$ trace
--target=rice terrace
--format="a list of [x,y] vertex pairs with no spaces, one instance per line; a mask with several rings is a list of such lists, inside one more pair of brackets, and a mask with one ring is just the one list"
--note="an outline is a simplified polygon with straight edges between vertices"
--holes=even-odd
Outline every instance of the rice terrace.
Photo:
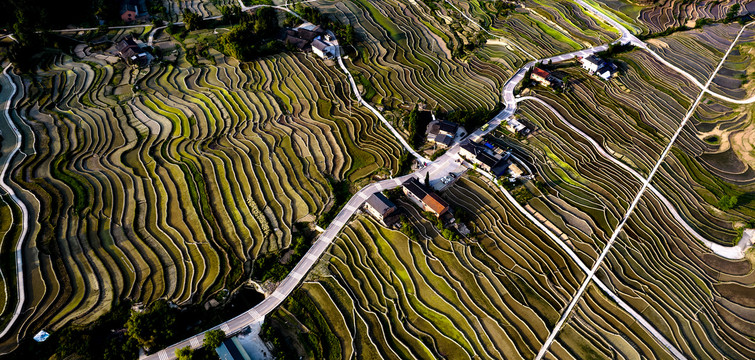
[[641,359],[755,359],[755,2],[748,0],[181,0],[7,0],[0,7],[0,359]]

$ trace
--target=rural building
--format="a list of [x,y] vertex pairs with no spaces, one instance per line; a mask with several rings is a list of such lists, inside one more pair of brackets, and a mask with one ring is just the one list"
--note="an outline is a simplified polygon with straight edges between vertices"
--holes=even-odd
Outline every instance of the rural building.
[[250,360],[251,358],[247,352],[236,337],[232,337],[223,341],[223,343],[218,347],[215,350],[218,356],[222,360]]
[[121,14],[121,19],[125,22],[132,22],[136,20],[146,19],[149,15],[147,11],[146,5],[143,0],[124,0],[121,5],[120,16]]
[[511,163],[509,159],[510,157],[510,152],[503,153],[494,151],[494,146],[488,143],[484,146],[474,142],[468,141],[462,144],[458,154],[472,163],[477,165],[481,169],[492,173],[496,176],[501,176],[506,173]]
[[326,31],[322,27],[311,24],[306,24],[296,28],[286,30],[286,35],[284,41],[285,43],[293,46],[301,51],[307,51],[312,50],[312,42],[318,37],[326,35]]
[[445,121],[432,121],[427,128],[427,140],[436,144],[442,147],[449,147],[452,145],[459,127],[456,123]]
[[518,120],[513,117],[509,119],[508,118],[506,126],[508,130],[516,134],[526,135],[529,134],[530,130],[529,128]]
[[532,72],[530,78],[541,85],[547,87],[551,86],[551,81],[549,80],[551,77],[551,73],[547,71],[537,67],[535,67]]
[[380,192],[378,192],[369,197],[366,201],[364,206],[366,211],[379,220],[382,221],[397,210],[396,206],[387,198]]
[[587,70],[591,74],[595,74],[602,78],[606,80],[610,79],[617,70],[617,66],[610,61],[606,61],[595,55],[591,55],[589,56],[578,60],[582,63],[582,67]]
[[432,212],[437,217],[441,217],[449,211],[450,207],[445,201],[432,191],[429,190],[414,177],[413,177],[402,184],[404,194],[417,205],[425,211]]
[[142,43],[138,43],[130,36],[128,36],[116,43],[116,50],[118,55],[129,65],[141,67],[149,66],[154,57],[143,48],[147,47]]
[[328,42],[323,38],[323,37],[319,36],[312,41],[312,51],[316,54],[323,59],[329,59],[333,58],[336,54],[337,50],[335,46]]
[[509,166],[508,172],[510,176],[516,178],[521,177],[524,173],[524,171],[517,164],[513,163]]

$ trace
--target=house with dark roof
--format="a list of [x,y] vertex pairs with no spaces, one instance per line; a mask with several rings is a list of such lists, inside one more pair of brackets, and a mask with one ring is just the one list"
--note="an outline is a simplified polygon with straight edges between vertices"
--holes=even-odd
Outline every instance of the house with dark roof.
[[509,159],[511,155],[508,152],[501,154],[495,152],[491,149],[471,141],[467,141],[462,144],[458,154],[472,163],[477,165],[481,169],[492,173],[496,176],[501,176],[505,174],[511,164]]
[[387,217],[394,213],[398,208],[386,197],[381,192],[377,192],[369,197],[366,201],[364,205],[365,210],[370,214],[379,220],[382,221]]
[[427,141],[435,143],[443,147],[450,147],[453,143],[459,126],[455,123],[447,121],[433,121],[429,123],[426,131],[427,135]]
[[115,47],[118,55],[128,64],[133,66],[144,67],[149,65],[154,58],[150,53],[149,53],[138,43],[131,36],[127,36],[115,44]]
[[224,340],[219,347],[218,346],[215,350],[218,356],[222,360],[251,360],[251,358],[239,341],[236,337],[232,337]]
[[440,217],[445,214],[450,210],[449,204],[432,191],[420,183],[415,177],[412,177],[402,184],[404,194],[424,211],[432,212],[436,217]]
[[312,41],[312,51],[316,54],[323,59],[330,59],[334,57],[336,52],[335,46],[324,40],[322,37],[319,36]]

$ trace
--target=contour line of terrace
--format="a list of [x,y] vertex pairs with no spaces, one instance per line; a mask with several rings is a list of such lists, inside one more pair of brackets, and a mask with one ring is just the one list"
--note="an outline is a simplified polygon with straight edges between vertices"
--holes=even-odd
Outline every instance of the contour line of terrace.
[[[403,181],[415,175],[423,176],[427,173],[434,175],[439,172],[443,173],[445,168],[451,160],[458,157],[458,142],[443,155],[432,163],[417,154],[375,108],[362,99],[351,74],[344,64],[339,51],[336,55],[340,66],[349,79],[353,90],[359,102],[380,118],[407,150],[420,161],[428,161],[430,165],[412,174],[367,185],[353,196],[292,271],[278,286],[274,292],[259,304],[237,317],[159,351],[145,358],[165,360],[175,358],[175,351],[186,346],[194,348],[201,346],[206,331],[219,329],[229,334],[235,333],[256,322],[263,320],[265,316],[280,305],[306,275],[336,236],[357,210],[372,193],[399,186]],[[504,87],[503,95],[506,107],[487,123],[488,127],[478,129],[467,137],[483,136],[493,130],[516,111],[516,102],[512,91],[522,79],[526,71],[535,64],[534,60],[523,67],[508,80]],[[678,358],[682,359],[685,357],[645,319],[601,282],[596,282],[600,288],[622,308],[634,318],[662,345]],[[555,56],[545,59],[557,62],[580,56],[584,57],[608,49],[608,44]],[[544,230],[551,232],[520,205],[517,209],[530,219],[535,225]],[[588,269],[573,251],[562,241],[560,243],[583,270]],[[273,7],[288,12],[302,19],[299,15],[287,8]],[[517,204],[508,192],[502,189],[512,203]]]
[[[315,244],[318,244],[317,240],[310,251],[315,250],[312,255],[308,252],[302,260],[287,278],[283,280],[272,296],[265,300],[272,298],[277,300],[275,306],[270,307],[264,314],[268,313],[273,309],[279,305],[282,301],[290,292],[289,290],[285,295],[278,290],[285,284],[292,290],[304,276],[309,269],[320,256],[327,246],[320,249],[315,249]],[[527,69],[534,65],[534,61],[526,65],[517,72],[506,84],[503,95],[506,108],[489,122],[488,121],[489,128],[485,130],[478,130],[469,136],[478,135],[483,135],[494,129],[503,120],[513,114],[516,108],[515,100],[513,102],[513,89],[521,80]],[[665,345],[669,343],[656,331],[638,314],[625,303],[618,298],[615,294],[611,293],[609,289],[603,286],[595,280],[598,285],[623,308],[629,312],[634,317],[662,343]],[[646,45],[637,39],[622,26],[598,11],[594,11],[591,6],[581,1],[577,0],[576,2],[584,6],[584,7],[592,9],[594,13],[618,28],[619,29],[623,29],[622,34],[622,39],[628,38],[635,45],[642,44],[639,47],[646,49],[658,57],[655,53],[648,49]],[[580,54],[593,53],[607,49],[607,45],[603,45],[594,48],[577,51],[572,53],[555,56],[545,60],[561,61],[572,58],[575,56],[584,56]],[[424,171],[421,170],[401,178],[387,180],[369,185],[358,192],[352,199],[359,197],[361,199],[364,195],[363,191],[372,189],[372,185],[379,185],[377,188],[383,187],[385,190],[385,185],[392,181],[399,180],[416,174],[420,174]],[[378,112],[361,99],[361,98],[357,92],[357,96],[361,103],[366,106],[372,111],[378,115],[381,119],[403,143],[407,148],[405,140],[395,131],[385,119],[380,116]],[[299,15],[287,8],[279,6],[259,5],[248,7],[242,7],[242,9],[247,10],[262,7],[272,7],[281,10],[286,11],[299,18],[302,18]],[[204,333],[202,333],[184,341],[193,347],[197,347],[201,345],[201,339]],[[350,214],[343,223],[334,221],[326,232],[320,237],[325,236],[333,225],[337,225],[338,230],[330,233],[330,238],[334,237],[338,233],[350,216]],[[432,168],[437,168],[437,164],[441,162],[446,163],[453,152],[449,151],[444,157],[448,157],[443,161],[437,160],[425,169],[424,172],[430,172]],[[257,317],[259,320],[265,316],[256,310],[262,303],[251,309],[246,313],[250,316]],[[174,353],[166,353],[167,348],[156,354],[161,359],[174,358]],[[242,315],[216,327],[225,330],[231,330],[229,323],[243,316],[243,313]],[[352,214],[357,210],[354,206],[344,207],[344,208],[337,218],[340,219],[342,215],[347,215],[342,211],[347,210]],[[349,76],[353,86],[353,90],[357,90],[351,77],[341,60],[339,53],[338,58],[340,64],[344,70]],[[312,262],[303,273],[301,271],[297,271],[305,261],[306,259]],[[96,28],[83,28],[79,29],[64,29],[58,31],[79,31],[96,30]],[[136,26],[122,27],[110,27],[114,29],[121,28],[140,27],[144,25],[134,25]],[[721,96],[716,96],[725,100],[731,100],[733,103],[738,101]],[[681,69],[675,68],[674,70],[684,73]],[[7,326],[3,333],[5,333],[12,323]],[[424,159],[423,157],[414,155],[420,160]],[[407,147],[414,153],[412,155],[416,154],[411,147]],[[175,346],[184,343],[182,342],[178,344],[174,344],[171,348]],[[314,252],[318,252],[320,253],[314,257]],[[751,100],[750,102],[755,101],[755,95]],[[217,17],[209,17],[208,19],[219,18]],[[247,322],[247,325],[254,322],[255,321]],[[525,211],[525,215],[530,214]],[[395,186],[399,184],[394,182]],[[305,2],[310,2],[315,0],[307,1]],[[18,264],[20,269],[22,267]],[[377,191],[383,191],[381,189]],[[472,20],[467,17],[470,21]]]
[[[570,303],[551,332],[535,359],[538,360],[543,358],[571,313],[602,264],[603,261],[615,242],[643,195],[649,186],[650,182],[674,144],[676,140],[693,114],[702,98],[706,94],[706,90],[710,85],[731,51],[733,49],[744,30],[754,23],[750,23],[742,27],[737,36],[732,42],[730,46],[715,70],[711,75],[698,96],[687,112],[679,126],[662,153],[638,192],[628,208],[626,213],[616,227],[603,250],[593,265],[590,271]],[[672,353],[678,358],[684,356],[680,353]]]

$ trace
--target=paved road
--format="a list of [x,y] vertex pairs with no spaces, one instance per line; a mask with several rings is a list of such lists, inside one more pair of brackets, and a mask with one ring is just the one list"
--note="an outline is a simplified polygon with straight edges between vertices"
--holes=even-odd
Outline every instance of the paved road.
[[[318,260],[349,220],[371,194],[396,187],[415,174],[411,174],[400,177],[373,183],[363,188],[351,198],[321,235],[317,239],[305,255],[288,275],[278,286],[274,292],[253,308],[230,320],[211,329],[221,329],[229,335],[240,331],[251,324],[261,319],[280,305],[290,294]],[[144,358],[158,360],[175,359],[175,350],[187,346],[194,348],[201,346],[205,333],[200,333]]]
[[[744,236],[736,246],[723,246],[709,240],[702,236],[685,221],[677,211],[674,205],[659,191],[651,184],[647,186],[651,191],[666,207],[678,223],[713,252],[718,255],[728,259],[738,260],[744,258],[746,249],[750,246],[751,240]],[[550,110],[563,123],[572,130],[589,142],[601,156],[615,164],[631,174],[643,184],[647,181],[642,175],[625,163],[608,154],[600,144],[588,135],[570,123],[554,108],[548,103],[542,99],[530,96],[517,98],[517,102],[528,100],[535,101],[541,104]]]
[[744,26],[740,31],[724,55],[716,69],[711,75],[697,98],[690,108],[664,150],[639,191],[630,205],[626,213],[613,232],[604,249],[599,256],[579,289],[567,308],[562,314],[560,319],[543,345],[535,360],[543,359],[548,349],[591,281],[593,280],[595,274],[602,264],[605,257],[615,242],[619,234],[628,220],[642,196],[649,186],[650,182],[659,168],[678,137],[701,100],[705,94],[705,90],[709,87],[713,79],[723,65],[728,56],[747,26]]
[[[18,300],[11,319],[0,334],[0,338],[6,335],[12,326],[17,320],[22,310],[25,300],[25,289],[23,267],[23,259],[22,250],[28,229],[29,213],[25,203],[18,198],[14,191],[5,181],[8,165],[21,148],[22,137],[20,132],[12,120],[10,113],[13,98],[17,91],[17,87],[8,72],[12,65],[7,65],[3,72],[3,76],[2,87],[10,87],[10,91],[3,90],[1,94],[7,94],[6,98],[0,100],[5,102],[5,107],[3,113],[3,121],[7,122],[7,127],[12,131],[15,137],[15,143],[9,153],[0,155],[1,162],[0,165],[0,186],[9,196],[12,201],[20,208],[22,217],[20,222],[21,232],[16,245],[15,253],[17,277],[17,292]],[[11,223],[16,224],[15,218]],[[7,133],[2,135],[7,137]]]

